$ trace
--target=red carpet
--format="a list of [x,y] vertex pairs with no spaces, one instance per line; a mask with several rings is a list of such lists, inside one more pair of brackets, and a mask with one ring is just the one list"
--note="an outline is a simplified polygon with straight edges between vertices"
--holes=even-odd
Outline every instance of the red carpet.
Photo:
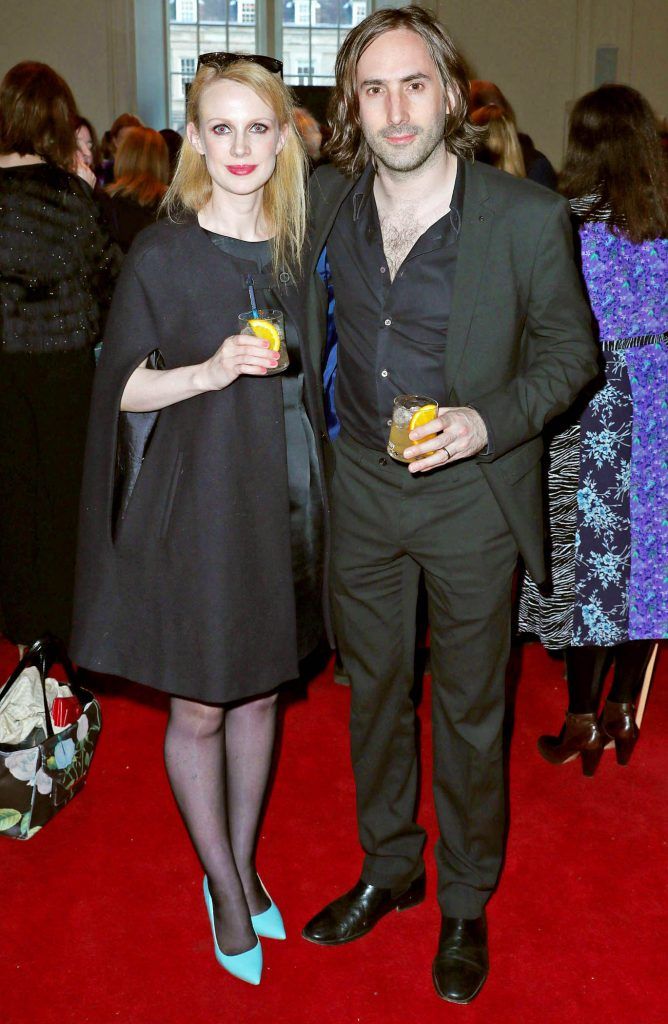
[[[199,1024],[203,1022],[266,1022],[272,1024],[394,1024],[459,1020],[472,1024],[558,1024],[610,1020],[618,1024],[663,1024],[666,1020],[668,924],[666,920],[668,731],[668,651],[663,650],[640,740],[629,767],[620,769],[609,751],[593,780],[582,777],[578,761],[557,769],[541,761],[534,747],[537,733],[558,728],[565,703],[561,667],[534,644],[523,651],[510,760],[510,828],[506,866],[498,893],[489,905],[492,974],[480,997],[469,1007],[455,1007],[436,999],[429,972],[438,930],[431,845],[428,849],[428,901],[417,909],[387,918],[361,942],[335,949],[317,948],[298,937],[301,926],[324,902],[355,882],[360,868],[347,740],[348,690],[331,682],[331,668],[310,686],[307,697],[287,704],[282,754],[259,854],[260,872],[283,911],[289,935],[287,943],[265,941],[265,976],[257,990],[229,977],[215,963],[201,893],[201,876],[168,790],[160,756],[165,716],[163,699],[129,684],[101,690],[105,725],[87,787],[41,834],[25,844],[0,837],[3,867],[0,990],[0,1024],[114,1024]],[[428,785],[423,794],[421,816],[433,840],[436,828]],[[427,709],[423,701],[423,759],[428,772],[430,746]],[[0,675],[7,676],[15,650],[0,642]]]

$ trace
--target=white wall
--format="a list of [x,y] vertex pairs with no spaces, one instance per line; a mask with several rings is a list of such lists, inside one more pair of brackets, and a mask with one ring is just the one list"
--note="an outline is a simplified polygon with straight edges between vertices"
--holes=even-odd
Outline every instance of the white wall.
[[557,162],[561,154],[564,102],[572,96],[574,61],[574,23],[577,0],[540,0],[536,2],[517,0],[473,0],[441,0],[435,9],[468,60],[474,77],[494,81],[502,90],[514,107],[520,127],[532,136],[536,146]]
[[555,164],[561,163],[569,111],[577,97],[595,87],[594,73],[597,47],[610,46],[619,48],[617,81],[632,85],[645,94],[659,116],[668,116],[668,60],[665,53],[668,40],[668,0],[435,0],[422,5],[436,11],[468,59],[475,77],[496,81],[515,108],[520,125]]
[[64,77],[72,89],[81,113],[92,121],[100,133],[106,130],[118,114],[125,111],[135,112],[136,94],[134,63],[134,13],[133,0],[0,0],[0,76],[20,60],[32,59],[48,63]]
[[167,18],[164,4],[155,0],[134,0],[136,71],[137,99],[135,111],[145,123],[159,130],[169,125],[168,108],[168,91],[166,70],[167,54]]
[[635,0],[632,38],[630,46],[630,58],[629,81],[645,95],[659,116],[668,119],[668,0]]

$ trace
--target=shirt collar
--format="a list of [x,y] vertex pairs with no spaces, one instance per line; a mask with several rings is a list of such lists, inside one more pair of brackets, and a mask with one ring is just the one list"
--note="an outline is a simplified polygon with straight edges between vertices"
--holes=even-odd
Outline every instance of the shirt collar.
[[[368,207],[368,203],[373,191],[375,179],[375,169],[371,160],[366,166],[364,171],[358,181],[352,196],[353,204],[353,222],[358,222]],[[456,156],[457,168],[450,208],[450,219],[452,227],[458,236],[460,232],[464,198],[464,176],[463,161],[460,156]]]

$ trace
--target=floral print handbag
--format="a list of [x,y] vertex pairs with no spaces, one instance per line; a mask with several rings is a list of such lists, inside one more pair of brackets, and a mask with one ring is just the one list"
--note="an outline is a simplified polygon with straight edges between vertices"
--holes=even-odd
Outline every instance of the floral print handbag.
[[[44,728],[17,745],[4,744],[0,734],[0,835],[21,839],[30,839],[63,807],[79,792],[85,782],[101,728],[101,708],[93,694],[83,687],[61,641],[54,637],[46,636],[34,642],[0,691],[1,703],[27,667],[35,666],[39,672],[44,702]],[[46,683],[47,671],[54,664],[62,665],[68,676],[68,686],[81,705],[81,713],[77,720],[56,732],[47,700]]]

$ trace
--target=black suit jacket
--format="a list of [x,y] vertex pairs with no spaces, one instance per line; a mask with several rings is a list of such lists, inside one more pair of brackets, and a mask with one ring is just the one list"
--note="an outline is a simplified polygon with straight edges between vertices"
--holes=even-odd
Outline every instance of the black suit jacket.
[[[492,492],[502,510],[532,576],[539,582],[545,578],[540,461],[543,450],[542,433],[545,422],[568,408],[581,389],[597,372],[597,351],[592,337],[591,317],[574,259],[569,207],[562,198],[541,187],[481,164],[464,161],[465,196],[453,301],[446,345],[445,377],[449,406],[472,405],[483,415],[492,432],[493,454],[476,457]],[[311,212],[309,271],[313,279],[308,306],[310,351],[315,368],[321,369],[326,326],[327,295],[315,266],[343,202],[356,182],[327,165],[315,172],[310,182]]]

